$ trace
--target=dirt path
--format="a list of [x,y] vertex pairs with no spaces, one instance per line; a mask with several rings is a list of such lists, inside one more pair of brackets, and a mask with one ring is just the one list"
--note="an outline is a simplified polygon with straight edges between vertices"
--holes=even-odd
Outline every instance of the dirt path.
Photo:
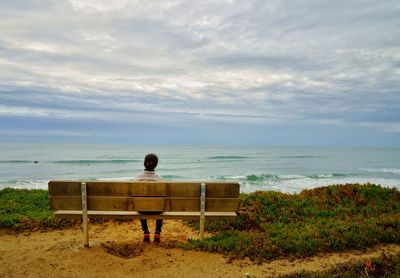
[[[258,266],[248,260],[236,260],[232,262],[223,255],[203,252],[189,251],[171,248],[177,241],[185,242],[188,238],[197,238],[197,233],[178,221],[166,221],[163,230],[162,243],[158,245],[153,243],[147,244],[141,242],[141,235],[139,221],[133,223],[125,222],[121,223],[109,222],[102,224],[89,224],[91,248],[82,248],[82,234],[80,228],[58,231],[25,233],[15,234],[8,230],[0,230],[0,277],[153,277],[245,277],[245,273],[249,273],[253,277],[265,277],[291,273],[297,270],[305,269],[313,271],[326,269],[340,263],[377,256],[384,252],[388,254],[400,253],[400,245],[386,245],[363,252],[353,251],[325,254],[301,260],[290,261],[286,259],[275,260]],[[108,253],[104,245],[113,251],[122,253],[132,251],[135,256],[127,259]]]

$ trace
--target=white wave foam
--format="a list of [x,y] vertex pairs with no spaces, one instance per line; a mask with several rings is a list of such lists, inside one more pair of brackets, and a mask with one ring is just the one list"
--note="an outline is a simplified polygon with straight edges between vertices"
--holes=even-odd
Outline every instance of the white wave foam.
[[286,193],[298,193],[305,189],[311,189],[319,187],[332,185],[337,184],[354,183],[363,184],[370,183],[374,184],[378,184],[384,187],[395,188],[400,189],[400,181],[396,179],[365,178],[350,178],[348,177],[338,178],[315,179],[307,177],[300,179],[283,180],[277,181],[265,181],[261,184],[255,184],[251,182],[241,182],[241,191],[245,193],[249,193],[258,190],[267,190],[278,191]]
[[19,189],[48,189],[48,181],[50,180],[15,180],[11,181],[4,181],[0,182],[0,189],[3,189],[9,187]]
[[[286,193],[297,193],[305,189],[309,189],[336,184],[354,183],[365,184],[367,183],[380,184],[381,186],[400,189],[400,179],[394,179],[372,178],[348,177],[339,177],[319,179],[295,175],[287,175],[285,179],[276,180],[272,179],[268,179],[259,181],[250,181],[246,180],[246,176],[231,176],[227,177],[227,180],[236,180],[240,181],[241,187],[241,192],[248,193],[261,190],[279,191]],[[13,180],[12,181],[0,180],[0,189],[8,187],[23,189],[48,189],[48,180],[24,180]],[[133,177],[128,177],[99,178],[99,180],[105,180],[126,181],[133,180]],[[206,178],[189,178],[184,180],[201,180],[210,181],[215,180],[215,177],[208,177]]]
[[394,168],[363,168],[359,170],[375,173],[385,173],[396,174],[400,174],[400,169]]
[[294,179],[302,179],[307,177],[301,175],[297,175],[293,174],[294,175],[278,175],[276,176],[280,179],[284,179],[282,180],[287,179],[289,180]]
[[246,179],[246,175],[238,175],[236,176],[225,176],[225,179],[230,180],[239,180]]

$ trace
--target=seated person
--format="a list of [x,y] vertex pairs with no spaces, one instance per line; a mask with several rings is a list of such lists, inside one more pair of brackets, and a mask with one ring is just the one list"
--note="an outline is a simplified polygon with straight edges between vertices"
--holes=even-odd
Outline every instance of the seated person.
[[[158,163],[158,157],[154,154],[147,154],[145,157],[144,161],[144,165],[145,169],[143,173],[140,174],[135,177],[135,180],[140,181],[154,181],[163,180],[160,176],[155,173],[155,168],[157,167]],[[150,242],[150,235],[146,219],[142,219],[140,220],[142,228],[142,229],[144,233],[143,241],[146,242]],[[163,221],[162,219],[157,219],[156,221],[156,225],[154,237],[154,242],[160,242],[160,235],[162,227]]]

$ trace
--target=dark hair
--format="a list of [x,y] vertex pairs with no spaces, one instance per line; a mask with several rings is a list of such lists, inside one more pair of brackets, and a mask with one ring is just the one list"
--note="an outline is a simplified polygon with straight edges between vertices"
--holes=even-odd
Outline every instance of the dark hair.
[[156,168],[158,163],[158,158],[156,154],[150,153],[145,156],[144,162],[145,170],[152,171]]

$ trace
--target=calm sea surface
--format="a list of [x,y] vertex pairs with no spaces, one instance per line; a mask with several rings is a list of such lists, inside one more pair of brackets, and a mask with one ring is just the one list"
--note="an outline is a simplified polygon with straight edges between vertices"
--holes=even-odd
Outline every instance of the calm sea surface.
[[342,183],[376,183],[384,186],[400,188],[400,148],[341,148],[319,147],[278,147],[256,146],[185,146],[111,145],[42,144],[10,144],[0,143],[0,189],[5,187],[22,188],[47,188],[47,182],[52,179],[92,180],[96,179],[127,180],[131,179],[143,170],[143,158],[146,153],[155,152],[160,159],[157,171],[165,180],[238,180],[241,184],[241,191],[248,192],[259,190],[272,190],[292,193],[321,186]]

